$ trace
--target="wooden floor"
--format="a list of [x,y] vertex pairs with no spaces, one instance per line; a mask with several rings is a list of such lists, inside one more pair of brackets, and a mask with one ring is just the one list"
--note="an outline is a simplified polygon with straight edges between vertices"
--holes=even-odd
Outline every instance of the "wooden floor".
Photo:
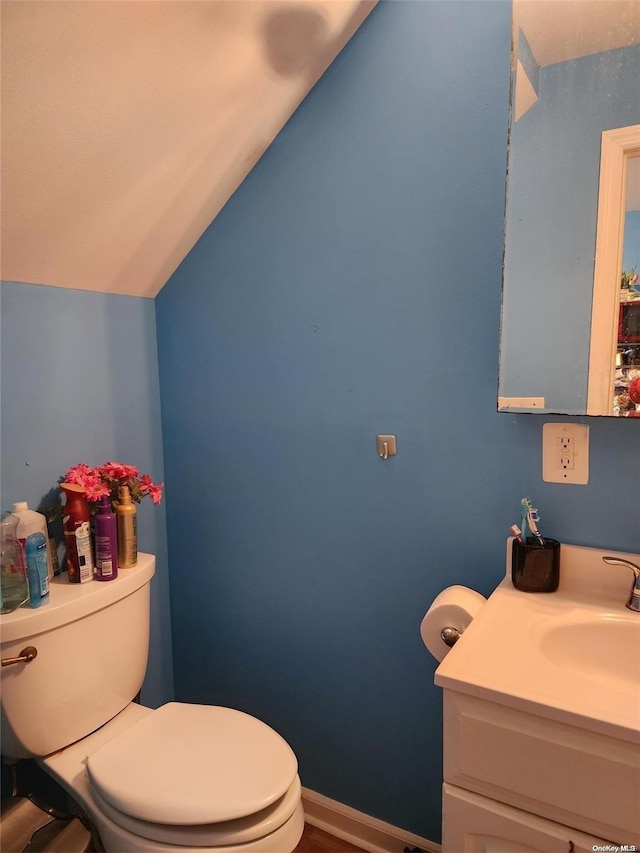
[[335,837],[315,827],[305,824],[303,835],[294,853],[363,853],[362,849]]

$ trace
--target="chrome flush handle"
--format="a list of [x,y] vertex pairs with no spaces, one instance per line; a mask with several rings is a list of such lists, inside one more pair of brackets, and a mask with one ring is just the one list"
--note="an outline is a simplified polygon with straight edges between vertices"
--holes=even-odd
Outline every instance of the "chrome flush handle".
[[3,667],[20,663],[30,663],[37,655],[37,649],[31,645],[23,649],[17,657],[1,659],[1,665]]
[[631,569],[634,575],[630,594],[626,606],[630,610],[640,613],[640,567],[631,561],[611,556],[606,556],[602,558],[604,562],[610,565],[620,565]]

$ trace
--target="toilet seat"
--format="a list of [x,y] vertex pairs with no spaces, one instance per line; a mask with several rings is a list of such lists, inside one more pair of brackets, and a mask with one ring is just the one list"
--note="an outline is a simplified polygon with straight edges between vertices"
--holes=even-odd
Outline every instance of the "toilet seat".
[[140,821],[113,808],[92,788],[92,795],[96,803],[107,817],[123,829],[137,836],[159,843],[179,847],[210,848],[225,848],[260,840],[280,829],[295,813],[300,807],[301,799],[301,782],[296,774],[293,784],[280,800],[255,815],[215,824],[184,826],[178,826]]
[[138,828],[130,831],[154,839],[159,832],[168,841],[168,835],[180,836],[178,843],[186,843],[184,835],[198,836],[200,846],[203,836],[230,836],[234,822],[241,833],[270,832],[276,820],[286,821],[296,807],[289,807],[296,796],[299,803],[299,783],[295,755],[284,739],[266,724],[242,712],[225,707],[175,703],[169,703],[147,715],[89,756],[86,767],[93,793],[114,821],[125,827],[125,822]]

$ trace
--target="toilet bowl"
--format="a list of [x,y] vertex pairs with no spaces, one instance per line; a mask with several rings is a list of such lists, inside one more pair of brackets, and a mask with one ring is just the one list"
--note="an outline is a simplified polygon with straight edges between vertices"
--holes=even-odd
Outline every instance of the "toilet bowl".
[[[216,851],[220,853],[277,853],[294,849],[302,833],[304,820],[296,758],[284,740],[265,724],[241,712],[222,707],[170,703],[155,711],[133,703],[98,731],[52,755],[37,760],[41,767],[70,793],[94,823],[108,853],[146,851]],[[209,732],[205,744],[201,736]],[[215,766],[210,761],[217,754]],[[170,737],[171,748],[165,748]]]
[[[62,579],[52,582],[51,597],[57,611],[19,610],[0,621],[1,658],[16,657],[18,648],[28,643],[38,649],[35,659],[2,669],[2,752],[10,758],[33,757],[77,802],[94,823],[107,853],[146,851],[216,851],[220,853],[292,853],[302,835],[304,820],[296,756],[283,738],[265,723],[240,711],[224,707],[171,702],[155,710],[133,703],[146,667],[146,650],[142,669],[138,645],[148,646],[149,583],[156,562],[150,555],[139,555],[138,568],[128,571],[119,590],[120,578],[108,584],[87,583],[79,592]],[[128,655],[105,664],[105,656],[91,651],[101,646],[101,632],[119,631]],[[81,665],[58,657],[61,641],[74,651],[80,647]],[[97,692],[92,665],[100,676],[100,688]],[[39,694],[40,706],[28,702]],[[48,712],[40,719],[39,706]]]

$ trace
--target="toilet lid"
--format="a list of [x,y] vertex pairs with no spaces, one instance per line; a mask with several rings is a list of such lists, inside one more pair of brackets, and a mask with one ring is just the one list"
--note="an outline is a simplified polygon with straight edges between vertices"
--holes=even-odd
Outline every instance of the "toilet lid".
[[91,782],[102,798],[116,809],[135,818],[162,824],[185,825],[202,824],[233,820],[253,814],[271,805],[287,791],[297,774],[297,760],[292,750],[280,735],[264,723],[242,712],[224,707],[176,703],[168,703],[145,717],[90,756],[86,763]]
[[[255,814],[234,820],[202,825],[168,825],[139,820],[116,810],[102,798],[93,787],[91,791],[92,797],[102,814],[126,831],[135,836],[182,849],[189,847],[222,850],[238,850],[237,845],[253,845],[263,839],[273,838],[295,814],[301,807],[301,784],[297,774],[293,783],[284,796],[267,808]],[[274,849],[272,844],[268,849]]]

